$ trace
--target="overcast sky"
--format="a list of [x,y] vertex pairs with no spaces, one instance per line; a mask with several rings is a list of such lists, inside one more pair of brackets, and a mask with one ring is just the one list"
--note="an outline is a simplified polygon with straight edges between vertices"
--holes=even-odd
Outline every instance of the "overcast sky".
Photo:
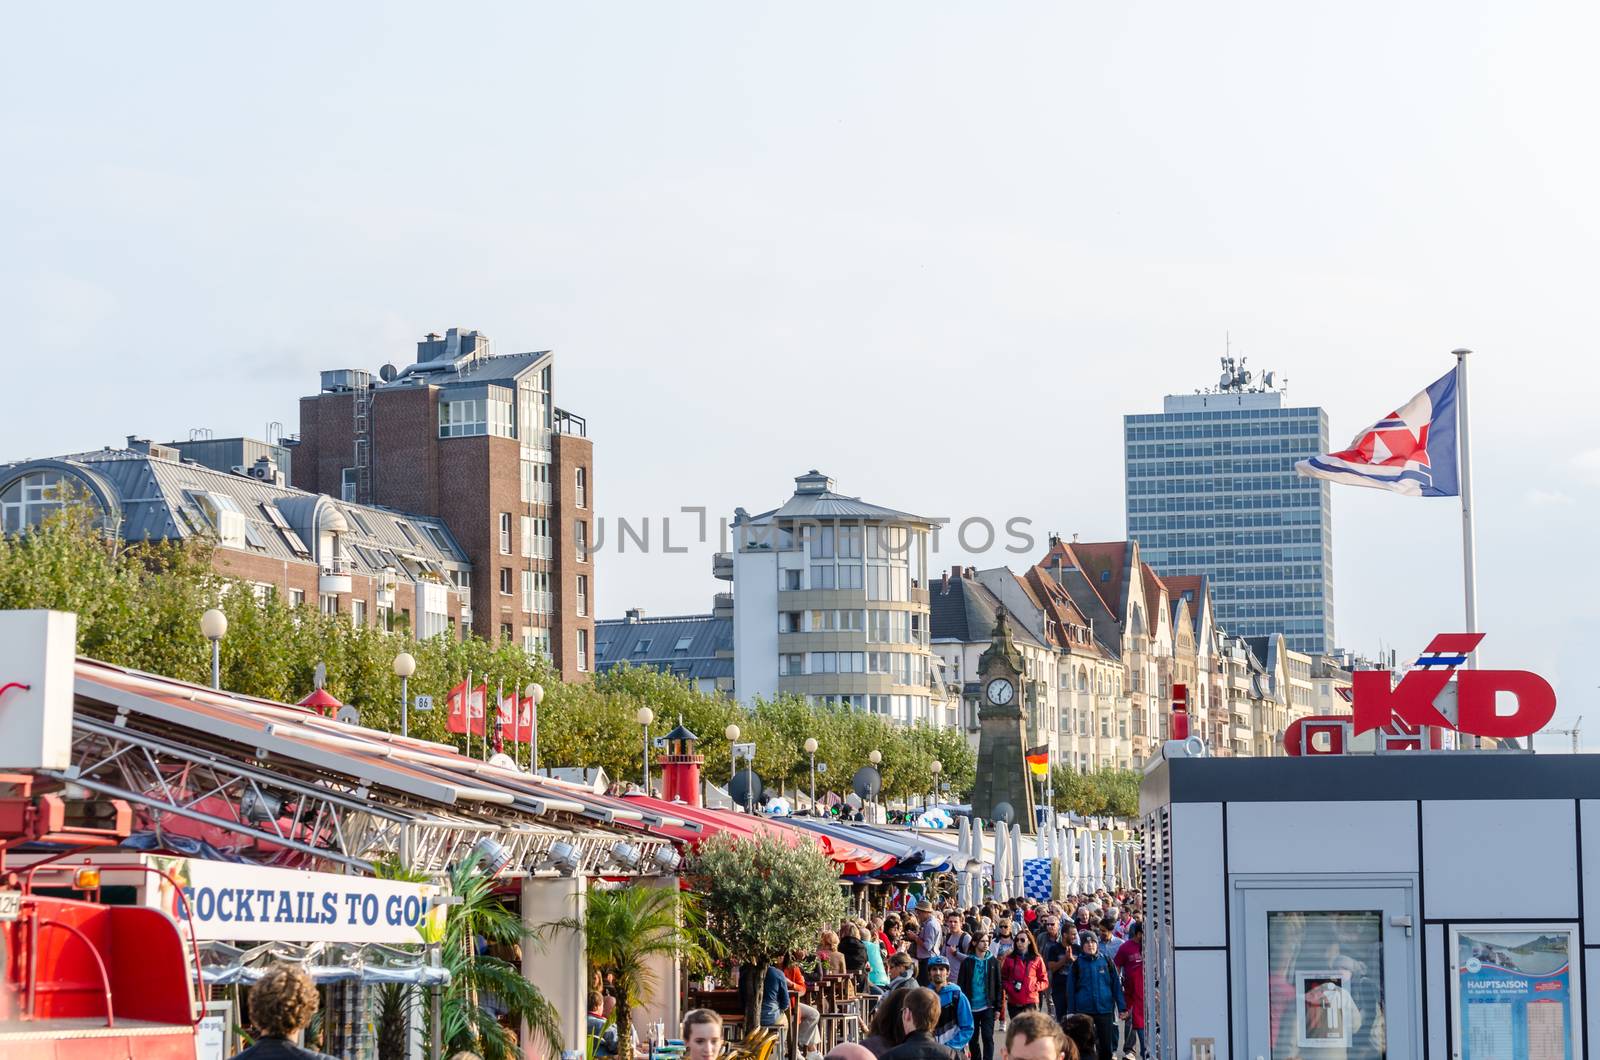
[[[661,556],[660,518],[685,506],[763,509],[783,502],[796,474],[817,466],[866,499],[935,516],[1030,519],[1040,545],[1030,556],[941,554],[940,563],[1024,564],[1041,556],[1047,529],[1104,540],[1124,536],[1120,416],[1215,381],[1227,333],[1237,353],[1289,380],[1291,403],[1325,406],[1338,444],[1451,368],[1450,349],[1470,345],[1485,664],[1545,672],[1561,693],[1560,725],[1585,713],[1589,747],[1600,746],[1596,534],[1600,495],[1596,349],[1600,70],[1591,59],[1600,8],[1568,3],[756,3],[447,5],[28,5],[11,9],[0,86],[0,296],[14,399],[0,426],[0,460],[155,438],[262,433],[270,420],[296,431],[297,397],[315,390],[319,369],[408,363],[419,335],[454,325],[483,329],[501,352],[555,348],[559,404],[589,418],[601,514],[652,520],[654,555],[601,556],[599,613],[704,611],[713,592],[709,543]],[[1334,487],[1336,623],[1342,645],[1408,654],[1462,622],[1458,505]],[[680,513],[674,546],[699,529]]]

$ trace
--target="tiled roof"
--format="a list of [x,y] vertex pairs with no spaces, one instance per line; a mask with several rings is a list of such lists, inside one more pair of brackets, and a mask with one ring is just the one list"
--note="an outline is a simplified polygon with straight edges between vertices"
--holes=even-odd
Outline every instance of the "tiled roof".
[[1126,573],[1129,565],[1128,556],[1129,543],[1125,541],[1090,543],[1056,540],[1042,564],[1048,568],[1058,556],[1063,567],[1073,567],[1083,572],[1084,578],[1100,599],[1105,607],[1120,623],[1126,612]]
[[[932,584],[930,591],[930,636],[932,640],[946,640],[964,643],[987,643],[992,639],[997,613],[1002,601],[976,578],[948,577]],[[1017,616],[1013,616],[1010,626],[1015,640],[1037,646],[1041,643]]]
[[[708,615],[689,615],[633,619],[608,619],[595,622],[595,653],[597,668],[603,671],[622,664],[653,668],[697,680],[733,677],[733,623],[731,618]],[[718,651],[729,653],[726,657],[718,657]]]
[[[441,520],[367,505],[358,505],[185,461],[175,461],[132,450],[106,449],[49,460],[15,464],[0,470],[0,482],[37,467],[53,467],[76,474],[98,485],[117,506],[121,537],[127,540],[173,540],[215,532],[205,506],[213,496],[225,499],[222,506],[236,509],[244,519],[247,551],[287,561],[309,562],[318,549],[317,533],[344,524],[339,531],[345,557],[355,573],[376,573],[387,567],[416,576],[420,571],[442,576],[445,569],[471,569],[467,556]],[[294,536],[284,533],[272,516],[276,513]]]
[[[1155,633],[1159,620],[1164,615],[1160,601],[1164,586],[1161,580],[1149,565],[1141,562],[1140,568],[1144,599],[1151,635]],[[1167,618],[1170,624],[1170,615],[1166,615]]]
[[1162,575],[1161,579],[1168,589],[1174,616],[1178,605],[1186,596],[1189,602],[1189,614],[1196,636],[1200,636],[1203,606],[1210,590],[1205,575]]

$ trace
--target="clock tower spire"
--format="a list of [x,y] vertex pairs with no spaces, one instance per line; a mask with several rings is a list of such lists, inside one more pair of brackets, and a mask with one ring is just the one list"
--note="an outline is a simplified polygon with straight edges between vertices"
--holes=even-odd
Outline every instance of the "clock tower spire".
[[980,732],[976,782],[972,797],[973,814],[989,821],[1005,817],[1003,806],[1011,810],[1011,819],[1029,833],[1034,830],[1033,786],[1024,760],[1026,743],[1024,661],[1012,635],[1008,613],[1003,604],[997,609],[991,644],[978,660]]

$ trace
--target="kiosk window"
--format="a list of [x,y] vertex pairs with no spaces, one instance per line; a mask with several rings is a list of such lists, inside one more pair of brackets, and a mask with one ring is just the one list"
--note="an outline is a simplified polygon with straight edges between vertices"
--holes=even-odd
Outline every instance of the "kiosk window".
[[1382,914],[1378,911],[1313,912],[1280,911],[1268,913],[1268,940],[1271,1057],[1275,1060],[1382,1060],[1388,1055],[1383,1005]]

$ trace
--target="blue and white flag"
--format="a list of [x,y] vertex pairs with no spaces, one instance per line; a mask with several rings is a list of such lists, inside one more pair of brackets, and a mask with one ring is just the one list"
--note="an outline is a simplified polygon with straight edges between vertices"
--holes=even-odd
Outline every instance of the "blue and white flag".
[[1300,474],[1346,484],[1384,489],[1410,496],[1457,496],[1460,492],[1456,412],[1457,376],[1453,370],[1357,436],[1346,450],[1309,458],[1295,464]]

